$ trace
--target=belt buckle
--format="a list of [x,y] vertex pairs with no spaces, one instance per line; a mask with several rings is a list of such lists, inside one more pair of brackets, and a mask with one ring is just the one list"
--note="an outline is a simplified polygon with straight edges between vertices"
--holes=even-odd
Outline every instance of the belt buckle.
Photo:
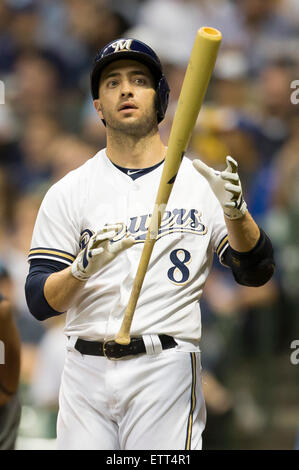
[[114,343],[115,345],[115,341],[113,340],[106,340],[108,341],[104,341],[103,346],[103,353],[106,358],[113,361],[117,361],[121,359],[121,357],[111,357],[107,351],[106,346],[107,348],[108,343]]

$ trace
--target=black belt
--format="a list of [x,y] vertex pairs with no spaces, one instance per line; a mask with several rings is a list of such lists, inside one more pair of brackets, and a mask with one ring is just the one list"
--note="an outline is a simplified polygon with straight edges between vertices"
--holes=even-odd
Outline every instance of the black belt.
[[[85,355],[101,356],[105,356],[109,359],[115,360],[125,356],[141,354],[146,352],[145,344],[142,337],[136,338],[133,337],[128,345],[122,345],[117,343],[113,340],[104,342],[98,342],[88,341],[78,338],[74,346],[76,350]],[[173,337],[166,335],[159,335],[159,339],[160,339],[163,350],[175,347],[177,344]]]

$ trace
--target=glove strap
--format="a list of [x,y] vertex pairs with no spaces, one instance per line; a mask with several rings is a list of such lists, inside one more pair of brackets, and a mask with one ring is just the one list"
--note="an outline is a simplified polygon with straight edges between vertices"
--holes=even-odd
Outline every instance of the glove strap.
[[76,278],[76,279],[80,281],[85,282],[91,277],[87,275],[80,270],[78,269],[76,261],[71,265],[71,272],[72,276]]
[[247,210],[247,205],[242,196],[241,197],[239,204],[236,200],[236,207],[234,208],[228,209],[230,208],[224,208],[224,213],[227,218],[231,220],[235,220],[240,218],[244,216],[244,215]]

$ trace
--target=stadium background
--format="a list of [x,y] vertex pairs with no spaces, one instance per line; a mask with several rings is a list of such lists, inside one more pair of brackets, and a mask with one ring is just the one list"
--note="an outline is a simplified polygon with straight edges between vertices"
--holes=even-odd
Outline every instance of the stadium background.
[[189,157],[197,155],[212,166],[221,170],[226,155],[230,154],[239,161],[241,180],[250,211],[271,237],[275,248],[277,267],[275,277],[262,288],[247,288],[235,284],[230,273],[216,263],[206,286],[202,303],[203,337],[201,346],[208,419],[204,439],[205,449],[299,449],[299,356],[292,347],[299,338],[299,95],[295,81],[299,79],[299,3],[295,0],[126,0],[0,0],[0,80],[5,84],[5,103],[0,106],[0,290],[12,300],[22,341],[21,396],[23,406],[17,449],[55,449],[55,428],[59,382],[64,356],[63,316],[40,323],[29,314],[24,297],[24,284],[28,269],[26,260],[37,211],[46,189],[69,171],[80,165],[105,145],[105,131],[93,108],[89,88],[89,73],[95,53],[110,40],[124,35],[138,38],[152,46],[161,58],[171,88],[170,105],[160,130],[166,143],[185,71],[197,29],[203,25],[216,27],[223,32],[223,41],[210,87],[190,144]]

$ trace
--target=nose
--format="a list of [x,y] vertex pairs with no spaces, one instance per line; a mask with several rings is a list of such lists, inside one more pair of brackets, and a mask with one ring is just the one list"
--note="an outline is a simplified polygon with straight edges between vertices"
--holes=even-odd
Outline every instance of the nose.
[[128,80],[124,80],[122,83],[121,91],[121,95],[123,98],[126,97],[132,97],[133,95],[133,89],[129,81]]

